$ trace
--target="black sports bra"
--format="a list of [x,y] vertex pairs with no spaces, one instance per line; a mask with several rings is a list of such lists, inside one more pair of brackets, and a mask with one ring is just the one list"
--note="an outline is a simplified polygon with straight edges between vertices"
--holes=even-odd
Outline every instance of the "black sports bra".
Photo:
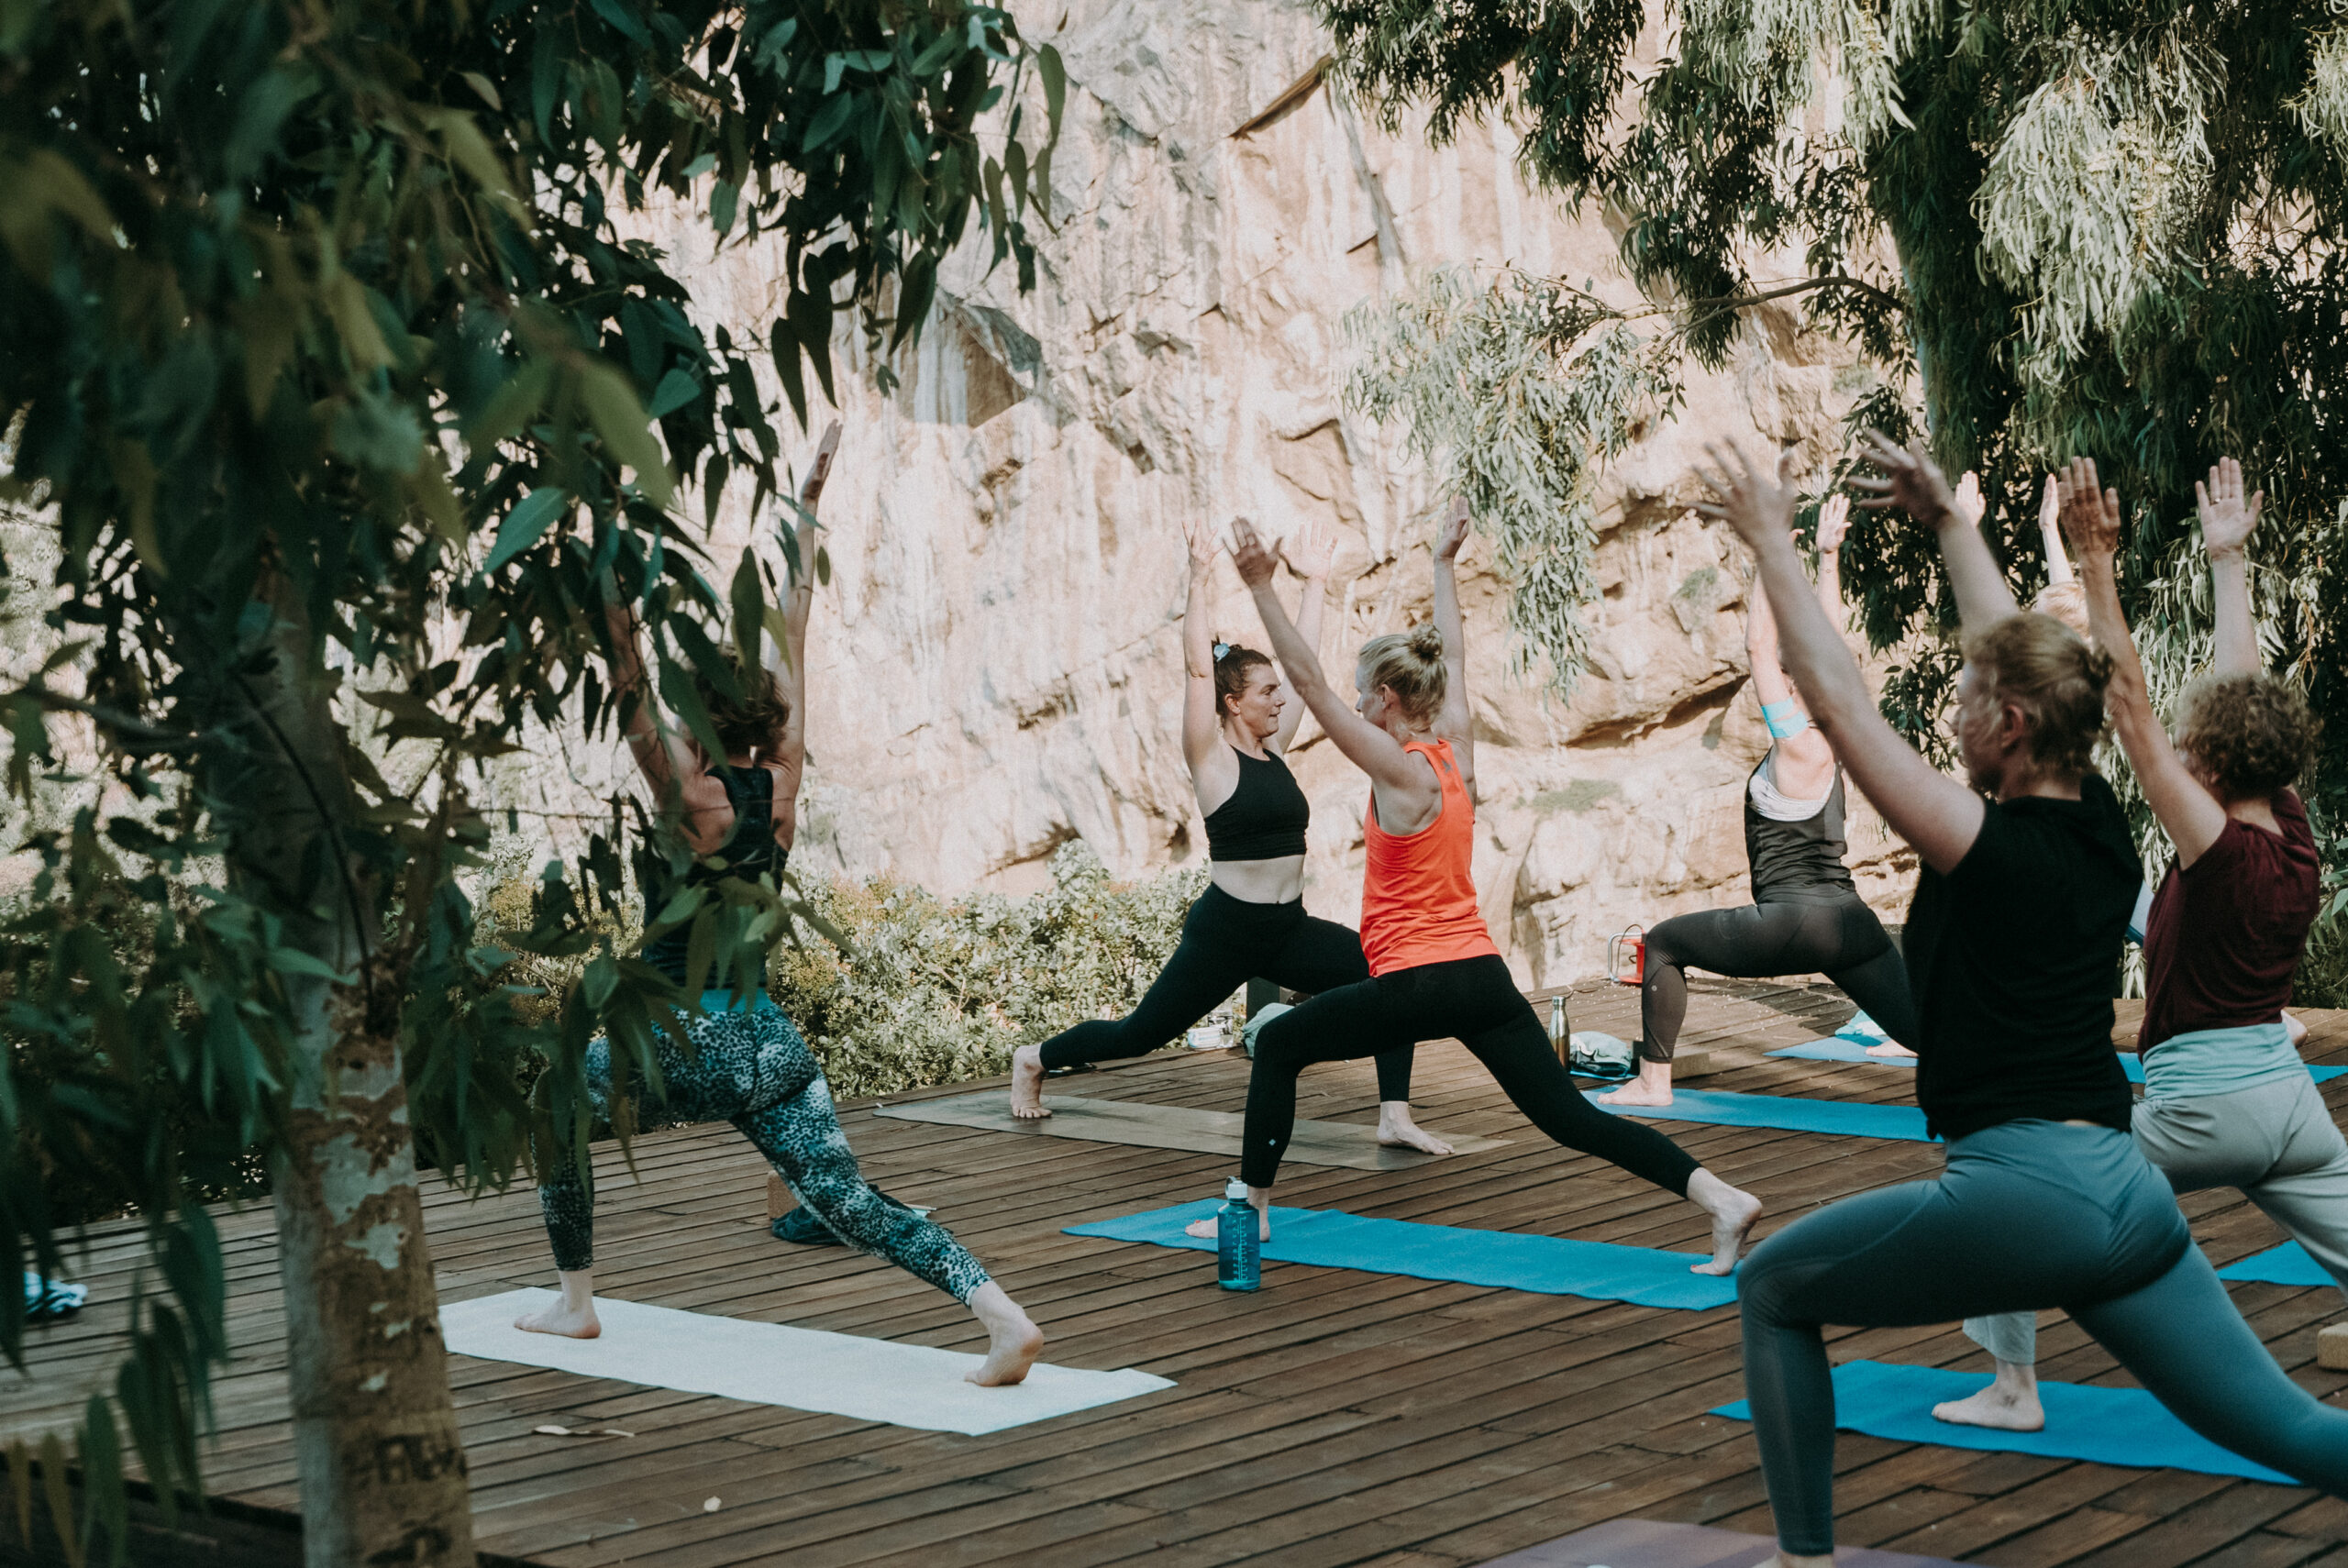
[[[708,886],[734,877],[752,882],[768,874],[780,879],[788,854],[774,839],[773,771],[763,767],[736,767],[721,764],[711,769],[724,785],[736,815],[736,825],[724,845],[711,854],[694,858],[681,881],[683,887]],[[643,947],[640,958],[681,986],[687,979],[692,923],[689,922]],[[658,910],[675,890],[674,886],[647,902],[648,911]]]
[[1275,754],[1260,759],[1232,747],[1240,767],[1238,784],[1232,795],[1204,820],[1211,860],[1237,862],[1267,860],[1305,855],[1310,805],[1283,759]]

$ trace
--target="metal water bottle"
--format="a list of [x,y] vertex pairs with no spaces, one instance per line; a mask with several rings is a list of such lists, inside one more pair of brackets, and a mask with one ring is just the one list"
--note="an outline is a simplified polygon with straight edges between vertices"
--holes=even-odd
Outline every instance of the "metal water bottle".
[[1260,1286],[1260,1215],[1248,1199],[1248,1188],[1243,1181],[1232,1178],[1226,1185],[1224,1203],[1217,1212],[1218,1260],[1218,1284],[1226,1290],[1255,1291]]

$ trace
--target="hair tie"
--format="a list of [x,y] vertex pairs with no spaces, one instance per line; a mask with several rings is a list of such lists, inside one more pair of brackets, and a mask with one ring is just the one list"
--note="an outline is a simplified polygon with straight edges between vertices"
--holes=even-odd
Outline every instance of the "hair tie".
[[1221,662],[1230,651],[1232,646],[1224,642],[1218,642],[1213,645],[1213,657],[1215,662]]

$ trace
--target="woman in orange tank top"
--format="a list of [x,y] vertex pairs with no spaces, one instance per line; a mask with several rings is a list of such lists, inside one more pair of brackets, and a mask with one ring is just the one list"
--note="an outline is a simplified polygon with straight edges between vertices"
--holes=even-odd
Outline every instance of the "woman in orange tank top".
[[1696,1272],[1730,1273],[1761,1204],[1703,1169],[1654,1128],[1600,1111],[1575,1088],[1532,1006],[1518,990],[1479,912],[1472,878],[1474,755],[1454,561],[1468,535],[1468,511],[1456,501],[1439,534],[1434,560],[1434,624],[1375,639],[1364,647],[1357,671],[1357,701],[1349,707],[1328,684],[1312,649],[1295,631],[1271,587],[1276,558],[1243,522],[1235,525],[1235,562],[1255,599],[1275,654],[1291,684],[1337,746],[1371,779],[1360,933],[1372,978],[1320,994],[1266,1025],[1257,1036],[1240,1170],[1268,1233],[1268,1194],[1294,1123],[1297,1075],[1312,1063],[1361,1057],[1421,1041],[1456,1036],[1482,1062],[1518,1109],[1557,1143],[1597,1155],[1691,1200],[1711,1215],[1711,1256]]

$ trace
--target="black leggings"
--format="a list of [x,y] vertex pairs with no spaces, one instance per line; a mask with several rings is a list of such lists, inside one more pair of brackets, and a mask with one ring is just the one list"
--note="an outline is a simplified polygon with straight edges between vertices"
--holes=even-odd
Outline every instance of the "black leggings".
[[1918,1035],[1913,1001],[1902,958],[1873,911],[1853,894],[1826,897],[1774,899],[1740,908],[1700,911],[1667,920],[1646,933],[1639,1056],[1656,1063],[1672,1061],[1688,1007],[1684,969],[1689,966],[1730,977],[1751,978],[1822,972],[1896,1041],[1915,1049]]
[[1867,1193],[1811,1213],[1766,1240],[1739,1269],[1745,1382],[1779,1544],[1790,1552],[1826,1555],[1833,1551],[1834,1396],[1821,1326],[1915,1327],[2018,1310],[2062,1307],[2184,1423],[2222,1447],[2337,1496],[2348,1495],[2348,1412],[2320,1403],[2283,1372],[2243,1319],[2188,1232],[2169,1186],[2123,1132],[2040,1121],[2001,1123],[1951,1143],[1944,1177]]
[[[1120,1020],[1083,1021],[1043,1043],[1040,1053],[1046,1069],[1144,1055],[1180,1035],[1249,979],[1260,976],[1291,990],[1319,994],[1367,980],[1370,974],[1356,931],[1306,915],[1301,900],[1275,905],[1246,902],[1211,884],[1187,915],[1180,943],[1134,1011]],[[1377,1051],[1377,1074],[1380,1101],[1408,1100],[1414,1049],[1408,1041]]]
[[1322,994],[1267,1024],[1259,1033],[1245,1116],[1241,1176],[1252,1187],[1270,1187],[1294,1124],[1296,1077],[1306,1065],[1406,1047],[1420,1040],[1456,1036],[1478,1057],[1513,1103],[1541,1132],[1568,1148],[1597,1155],[1682,1197],[1698,1164],[1654,1128],[1596,1110],[1575,1086],[1533,1006],[1520,994],[1502,959],[1488,955],[1405,968]]

